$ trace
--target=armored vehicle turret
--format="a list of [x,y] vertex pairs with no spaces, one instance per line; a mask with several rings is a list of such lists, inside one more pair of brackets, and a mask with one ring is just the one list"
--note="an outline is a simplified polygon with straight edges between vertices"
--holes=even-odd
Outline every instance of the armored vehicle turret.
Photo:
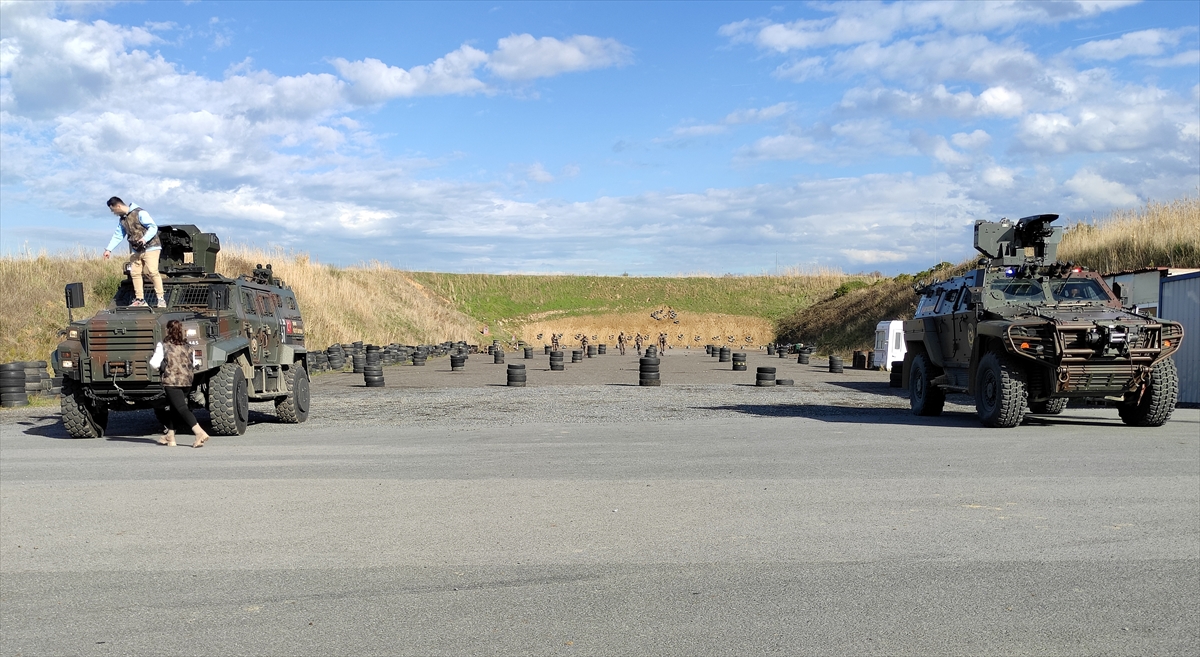
[[1122,421],[1134,426],[1160,426],[1170,418],[1178,397],[1177,372],[1169,356],[1178,349],[1184,333],[1180,324],[1125,309],[1099,274],[1056,257],[1064,229],[1053,224],[1059,215],[1045,214],[1009,221],[975,223],[975,247],[983,256],[975,269],[965,275],[921,286],[915,318],[905,322],[906,353],[903,374],[913,413],[927,416],[940,415],[947,393],[973,394],[978,415],[985,426],[1016,427],[1026,414],[1059,414],[1071,398],[1100,398],[1117,403]]
[[[131,306],[133,290],[128,270],[109,306],[91,318],[71,321],[53,355],[54,368],[63,374],[62,418],[71,436],[91,439],[104,435],[109,412],[150,408],[161,414],[167,406],[159,372],[147,363],[171,319],[181,320],[197,366],[189,398],[192,406],[209,410],[212,434],[240,435],[247,429],[250,402],[273,402],[278,419],[292,424],[306,421],[310,402],[304,324],[295,294],[273,271],[269,263],[235,279],[216,274],[216,259],[221,247],[217,234],[202,232],[193,225],[160,226],[162,250],[158,269],[164,278],[165,308],[157,309],[153,291],[147,290],[147,306]],[[67,304],[70,309],[83,306],[82,284],[67,285]]]

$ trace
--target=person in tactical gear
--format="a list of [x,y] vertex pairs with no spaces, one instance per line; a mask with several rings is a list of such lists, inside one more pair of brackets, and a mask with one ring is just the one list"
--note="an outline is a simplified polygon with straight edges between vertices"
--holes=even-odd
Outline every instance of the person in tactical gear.
[[112,251],[124,238],[128,240],[130,251],[130,273],[135,295],[132,306],[145,306],[143,275],[151,279],[158,300],[157,304],[161,309],[166,307],[162,278],[159,269],[159,257],[161,253],[161,241],[158,235],[158,228],[150,214],[136,204],[128,205],[120,198],[114,196],[108,200],[107,204],[111,212],[119,217],[118,226],[105,249],[103,257],[109,259]]
[[617,339],[619,351],[620,355],[625,355],[626,351],[626,347],[627,339],[624,332],[621,331]]

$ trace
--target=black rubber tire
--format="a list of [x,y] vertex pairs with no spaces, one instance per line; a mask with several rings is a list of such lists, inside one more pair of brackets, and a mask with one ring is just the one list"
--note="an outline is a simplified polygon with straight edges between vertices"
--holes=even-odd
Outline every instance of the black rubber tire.
[[222,365],[218,371],[209,381],[208,405],[210,413],[211,428],[214,435],[224,435],[228,436],[244,434],[248,425],[249,402],[247,381],[238,363],[229,362]]
[[20,392],[0,393],[0,401],[17,401],[23,399],[28,400],[28,395],[23,391]]
[[310,397],[309,377],[302,362],[297,361],[284,374],[284,381],[289,394],[285,397],[276,399],[275,403],[276,415],[280,422],[294,424],[305,422],[308,416]]
[[102,437],[107,420],[107,413],[103,413],[103,418],[98,418],[96,410],[87,398],[83,391],[71,386],[69,390],[64,391],[60,405],[64,426],[71,437],[78,439],[93,439]]
[[17,394],[24,393],[25,389],[23,385],[19,386],[15,386],[11,387],[7,386],[0,386],[0,394]]
[[1066,398],[1054,398],[1045,401],[1029,403],[1029,410],[1031,414],[1046,415],[1060,415],[1067,405],[1069,400]]
[[27,400],[21,401],[14,401],[8,402],[0,401],[0,407],[10,408],[28,406],[29,404],[28,398]]
[[0,372],[20,371],[24,371],[24,364],[20,362],[12,362],[0,364]]
[[775,384],[779,386],[794,386],[794,379],[776,379]]
[[1006,355],[990,352],[982,357],[979,364],[975,389],[977,414],[985,426],[999,428],[1011,428],[1020,424],[1028,407],[1028,390],[1026,373]]
[[933,366],[926,354],[916,354],[913,359],[911,368],[910,397],[910,407],[913,414],[920,416],[937,416],[942,413],[945,401],[945,394],[942,389],[934,386],[931,382],[934,377],[932,370]]
[[1172,414],[1178,401],[1178,374],[1176,365],[1171,358],[1164,358],[1153,365],[1149,374],[1148,388],[1142,395],[1141,403],[1122,403],[1118,408],[1122,421],[1131,426],[1148,427],[1158,427],[1166,423]]

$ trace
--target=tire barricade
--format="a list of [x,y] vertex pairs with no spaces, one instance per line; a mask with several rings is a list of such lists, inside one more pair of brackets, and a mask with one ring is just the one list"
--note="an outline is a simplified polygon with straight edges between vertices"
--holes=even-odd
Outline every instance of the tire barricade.
[[526,369],[524,364],[509,364],[507,367],[507,386],[512,387],[526,387]]
[[639,386],[661,386],[660,369],[660,359],[653,357],[641,357],[639,360]]
[[732,371],[747,371],[747,365],[746,354],[743,352],[732,353]]

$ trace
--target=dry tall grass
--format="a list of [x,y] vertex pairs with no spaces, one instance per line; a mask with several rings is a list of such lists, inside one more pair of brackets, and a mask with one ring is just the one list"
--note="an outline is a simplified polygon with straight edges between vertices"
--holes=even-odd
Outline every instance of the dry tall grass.
[[[457,340],[480,341],[475,322],[407,278],[406,273],[375,264],[344,268],[319,265],[303,254],[288,254],[235,246],[224,248],[218,257],[218,271],[230,277],[250,272],[256,264],[270,262],[275,272],[296,292],[305,318],[309,346],[320,350],[334,342],[362,340],[378,344],[398,343],[413,344]],[[106,306],[122,277],[122,258],[105,261],[94,254],[78,252],[51,256],[31,253],[0,257],[0,362],[46,359],[57,342],[56,332],[67,324],[63,287],[69,282],[84,281],[88,306],[75,312],[76,318],[88,317]]]
[[1081,222],[1068,226],[1059,250],[1059,259],[1077,262],[1102,273],[1113,273],[1153,266],[1188,268],[1200,268],[1200,197],[1187,197],[1167,202],[1150,202],[1141,208],[1117,211],[1092,224]]
[[522,325],[515,332],[518,337],[533,345],[549,344],[553,333],[561,333],[563,346],[579,345],[578,335],[587,335],[591,344],[606,344],[615,349],[618,335],[624,331],[631,347],[636,333],[651,337],[648,344],[655,343],[660,333],[667,333],[669,345],[674,348],[690,347],[694,348],[713,343],[753,348],[771,342],[774,337],[774,324],[765,318],[706,313],[677,312],[677,320],[671,320],[665,311],[662,320],[654,320],[648,312],[603,314],[539,320]]

